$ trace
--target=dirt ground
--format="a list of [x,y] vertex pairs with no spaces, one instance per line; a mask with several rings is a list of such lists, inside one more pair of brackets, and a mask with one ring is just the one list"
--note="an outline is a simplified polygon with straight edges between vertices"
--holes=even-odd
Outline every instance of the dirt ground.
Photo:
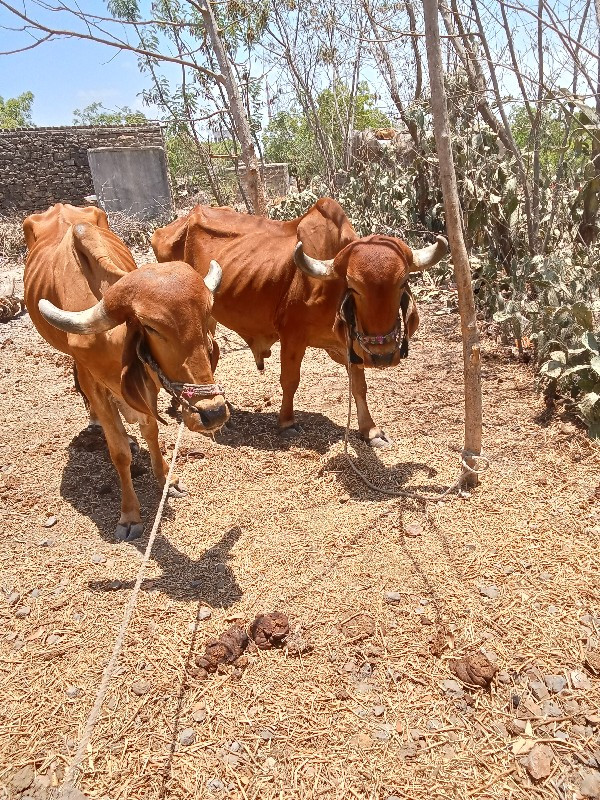
[[[297,440],[282,440],[274,430],[279,401],[277,348],[261,378],[249,352],[234,335],[221,331],[222,360],[216,375],[234,406],[233,425],[211,440],[185,433],[177,468],[190,494],[169,501],[119,663],[86,755],[82,788],[89,797],[133,800],[221,798],[244,800],[384,800],[388,798],[600,798],[600,681],[591,667],[600,644],[599,548],[600,536],[600,453],[570,418],[547,412],[529,372],[488,339],[483,341],[484,447],[492,465],[470,498],[429,505],[381,496],[364,487],[341,458],[347,388],[343,371],[321,351],[308,351],[296,405],[303,432]],[[72,388],[69,360],[42,342],[26,314],[0,327],[0,583],[0,797],[43,800],[59,782],[77,747],[138,570],[147,535],[136,545],[113,542],[119,503],[116,476],[103,443],[79,435],[88,422],[82,401]],[[461,348],[457,314],[446,311],[444,299],[421,295],[422,323],[407,361],[396,369],[369,374],[372,415],[396,441],[392,451],[373,452],[351,435],[352,452],[373,481],[389,486],[444,488],[457,478],[463,421]],[[250,652],[248,667],[199,678],[193,661],[208,639],[273,609],[285,612],[313,647],[297,658],[278,650]],[[490,691],[460,685],[450,669],[451,660],[482,650],[499,668]],[[160,496],[143,446],[134,466],[135,483],[149,528]],[[178,428],[173,420],[161,433],[168,453]]]

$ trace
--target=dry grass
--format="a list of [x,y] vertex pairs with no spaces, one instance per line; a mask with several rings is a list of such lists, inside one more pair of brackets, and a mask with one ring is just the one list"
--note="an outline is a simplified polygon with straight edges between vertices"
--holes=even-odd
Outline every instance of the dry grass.
[[[200,798],[362,800],[452,798],[574,798],[597,747],[600,681],[584,671],[584,652],[599,645],[598,550],[600,528],[599,453],[569,419],[549,418],[532,390],[532,376],[488,343],[484,346],[485,446],[493,465],[470,500],[428,506],[376,496],[358,481],[340,459],[346,402],[343,371],[318,350],[307,354],[297,403],[303,434],[293,442],[280,439],[273,429],[279,401],[276,352],[263,379],[256,374],[250,353],[233,334],[226,334],[218,375],[235,407],[234,424],[213,442],[185,434],[179,471],[191,494],[170,502],[114,681],[91,742],[82,787],[90,797],[135,800]],[[116,479],[104,448],[90,453],[78,448],[78,434],[86,422],[83,406],[72,391],[67,360],[42,343],[25,318],[0,328],[1,394],[0,492],[5,533],[0,540],[1,588],[22,594],[17,606],[0,601],[0,623],[7,632],[0,641],[0,780],[9,795],[46,797],[46,786],[59,781],[80,737],[140,562],[140,547],[113,544],[112,531],[119,511]],[[411,486],[445,487],[455,478],[462,433],[461,349],[456,316],[421,306],[425,319],[408,361],[400,368],[369,375],[373,415],[396,440],[395,450],[376,454],[351,437],[361,463],[374,480]],[[315,649],[298,660],[277,651],[257,652],[239,680],[225,672],[200,682],[189,671],[205,640],[231,624],[278,608],[304,627]],[[448,686],[448,659],[480,648],[496,659],[501,675],[490,693]],[[534,741],[548,742],[553,754],[551,775],[534,784],[519,760]],[[551,719],[547,706],[531,705],[537,674],[566,677]],[[144,449],[137,462],[136,486],[149,521],[159,497]],[[19,795],[10,788],[13,774],[29,765],[34,784]],[[194,745],[179,745],[178,732],[191,726],[197,734]],[[150,682],[150,692],[138,697],[130,688],[140,677]],[[402,534],[407,523],[419,522],[424,532],[413,539]],[[529,717],[531,737],[514,733],[521,717]],[[214,611],[210,620],[196,621],[197,609],[208,604]],[[162,433],[168,449],[177,433],[173,423]],[[49,531],[40,525],[51,513],[59,520]],[[493,600],[479,588],[494,584],[499,593]],[[28,617],[16,619],[15,607],[31,607]],[[384,602],[387,591],[399,592],[399,603]],[[70,685],[82,689],[76,698],[65,694]]]
[[25,242],[23,232],[23,223],[24,215],[7,216],[0,214],[0,264],[5,260],[17,260],[25,258],[26,250]]

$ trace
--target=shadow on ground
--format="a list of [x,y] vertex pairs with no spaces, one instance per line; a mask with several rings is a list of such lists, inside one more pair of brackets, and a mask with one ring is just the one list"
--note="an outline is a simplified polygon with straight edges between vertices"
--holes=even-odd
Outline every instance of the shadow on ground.
[[[150,558],[161,567],[163,574],[158,578],[146,580],[141,586],[146,590],[157,589],[177,599],[203,603],[210,606],[228,608],[242,597],[242,591],[228,562],[230,551],[242,534],[240,527],[234,527],[224,533],[217,544],[205,551],[199,559],[192,559],[172,545],[166,537],[160,535],[155,544]],[[111,544],[115,544],[114,531],[120,512],[120,487],[102,435],[91,436],[85,430],[73,439],[68,448],[68,458],[61,481],[61,496],[81,514],[88,517],[96,526],[102,538]],[[121,546],[135,546],[141,553],[145,549],[150,528],[152,511],[157,507],[162,492],[153,476],[148,452],[142,449],[135,457],[132,466],[134,485],[141,503],[147,529],[142,539]],[[130,589],[134,581],[118,582],[107,580],[90,582],[90,589],[100,591]],[[166,505],[163,516],[167,520],[176,518],[176,498],[171,505]]]

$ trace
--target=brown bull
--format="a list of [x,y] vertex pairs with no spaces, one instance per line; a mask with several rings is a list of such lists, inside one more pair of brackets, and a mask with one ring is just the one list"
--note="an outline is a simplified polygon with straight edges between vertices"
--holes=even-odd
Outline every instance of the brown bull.
[[[121,483],[121,513],[115,536],[124,541],[136,538],[142,534],[140,507],[130,476],[131,452],[120,414],[129,422],[138,422],[149,449],[154,475],[163,486],[169,469],[159,447],[157,397],[161,385],[181,400],[185,425],[192,430],[207,433],[219,429],[229,416],[221,388],[215,385],[213,375],[218,353],[208,327],[213,300],[212,293],[219,286],[220,272],[219,264],[213,264],[204,280],[184,262],[146,265],[138,270],[125,244],[109,230],[105,213],[98,209],[57,204],[44,213],[28,216],[23,225],[29,252],[24,275],[26,306],[39,333],[57,349],[74,357],[79,384],[93,413],[103,427],[109,451]],[[175,475],[172,481],[173,494],[178,494],[181,488]]]
[[259,370],[263,368],[273,343],[281,340],[281,382],[283,394],[279,425],[284,432],[296,428],[292,400],[299,384],[301,362],[307,346],[324,348],[334,360],[350,368],[360,433],[371,446],[386,447],[391,442],[375,424],[367,407],[364,368],[395,366],[408,351],[408,340],[418,327],[418,314],[407,282],[410,272],[423,270],[439,261],[447,252],[447,242],[440,236],[436,244],[414,252],[402,241],[394,237],[375,235],[359,239],[337,201],[324,197],[301,218],[283,223],[238,213],[229,208],[195,207],[188,215],[155,232],[151,242],[158,260],[182,259],[205,275],[213,258],[222,265],[223,281],[212,311],[214,318],[243,337],[252,350]]

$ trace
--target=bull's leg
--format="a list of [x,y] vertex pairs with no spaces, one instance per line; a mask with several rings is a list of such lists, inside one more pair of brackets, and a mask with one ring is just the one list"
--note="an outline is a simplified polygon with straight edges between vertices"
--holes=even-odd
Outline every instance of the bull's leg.
[[[140,429],[143,437],[147,444],[152,466],[153,473],[161,487],[163,487],[169,470],[169,466],[162,454],[160,447],[158,436],[158,426],[156,421],[153,417],[147,416],[140,420]],[[186,491],[186,487],[179,479],[177,475],[172,474],[169,490],[169,496],[177,497],[183,495]]]
[[282,339],[281,344],[281,369],[280,380],[283,396],[278,423],[280,432],[289,434],[300,431],[299,427],[295,422],[293,405],[294,397],[300,382],[300,369],[306,346],[302,344],[292,343]]
[[121,485],[121,514],[115,532],[116,539],[129,541],[140,537],[143,532],[143,526],[140,514],[140,505],[133,486],[130,469],[132,458],[128,438],[116,406],[111,400],[108,391],[97,383],[87,370],[80,369],[79,376],[82,387],[97,413],[99,421],[103,428],[111,459],[118,473]]
[[391,447],[393,443],[391,439],[374,423],[368,407],[366,398],[367,392],[367,387],[364,369],[360,369],[357,364],[350,365],[352,380],[352,391],[356,406],[359,428],[362,438],[372,447],[387,449]]

